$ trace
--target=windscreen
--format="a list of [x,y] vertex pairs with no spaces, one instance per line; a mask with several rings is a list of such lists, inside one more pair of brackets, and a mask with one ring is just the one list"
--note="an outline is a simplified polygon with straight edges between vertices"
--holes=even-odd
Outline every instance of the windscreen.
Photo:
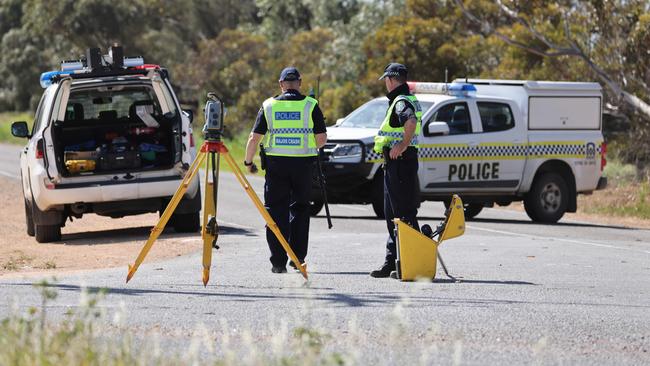
[[100,119],[110,115],[111,118],[116,119],[134,118],[134,108],[139,105],[148,105],[153,106],[153,115],[158,116],[162,115],[160,104],[155,94],[153,89],[147,86],[110,86],[89,89],[73,90],[70,95],[67,106],[65,120],[83,120]]
[[[344,127],[367,128],[379,128],[385,117],[386,112],[388,108],[388,101],[385,99],[375,99],[364,104],[355,110],[344,119],[340,126]],[[422,112],[424,113],[434,104],[431,102],[420,102],[422,108]]]

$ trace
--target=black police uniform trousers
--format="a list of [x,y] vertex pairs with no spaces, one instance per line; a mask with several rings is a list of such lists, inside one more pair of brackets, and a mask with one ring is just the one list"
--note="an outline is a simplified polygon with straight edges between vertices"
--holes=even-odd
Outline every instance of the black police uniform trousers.
[[[310,196],[312,185],[312,173],[314,158],[310,157],[299,157],[267,156],[264,198],[266,208],[293,250],[299,260],[303,263],[307,254],[310,217]],[[271,254],[270,260],[273,266],[283,267],[287,264],[288,256],[273,232],[267,226],[266,233],[267,241]]]
[[402,155],[402,157],[397,159],[390,159],[388,155],[389,148],[384,149],[384,211],[389,235],[386,246],[386,263],[390,266],[395,266],[395,262],[397,258],[394,218],[398,218],[407,223],[415,229],[419,231],[419,225],[416,217],[419,204],[419,192],[417,172],[418,168],[417,149],[413,147],[409,147]]

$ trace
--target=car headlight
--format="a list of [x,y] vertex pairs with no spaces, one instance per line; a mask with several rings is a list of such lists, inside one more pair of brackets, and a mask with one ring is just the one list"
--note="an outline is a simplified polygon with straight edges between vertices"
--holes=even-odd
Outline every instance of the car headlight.
[[332,159],[353,158],[361,158],[362,152],[362,148],[360,144],[355,143],[351,144],[337,144],[332,151],[331,156]]

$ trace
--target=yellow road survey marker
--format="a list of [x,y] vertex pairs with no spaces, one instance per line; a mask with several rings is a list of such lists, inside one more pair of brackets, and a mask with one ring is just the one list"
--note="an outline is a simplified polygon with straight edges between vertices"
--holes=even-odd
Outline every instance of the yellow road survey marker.
[[[465,225],[463,204],[459,196],[453,195],[450,205],[445,215],[445,220],[434,231],[427,225],[422,226],[422,232],[418,231],[399,219],[395,219],[397,235],[397,255],[396,272],[397,278],[403,281],[412,281],[420,279],[435,279],[437,264],[439,260],[448,277],[454,279],[448,272],[438,250],[443,241],[463,235],[465,229]],[[438,240],[433,238],[438,235]]]

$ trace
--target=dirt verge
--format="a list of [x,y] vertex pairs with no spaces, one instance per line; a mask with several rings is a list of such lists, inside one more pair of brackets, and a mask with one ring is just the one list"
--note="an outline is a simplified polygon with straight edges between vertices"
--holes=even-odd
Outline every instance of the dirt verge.
[[[0,215],[1,219],[0,236],[0,277],[45,273],[58,274],[77,271],[122,266],[126,269],[128,264],[133,262],[146,240],[151,228],[158,220],[158,214],[149,214],[116,219],[107,218],[91,214],[73,222],[67,222],[62,231],[62,242],[47,244],[40,244],[26,234],[25,217],[20,184],[18,180],[0,176]],[[182,255],[201,250],[200,234],[178,234],[168,230],[157,241],[147,257],[145,262],[151,262]]]

